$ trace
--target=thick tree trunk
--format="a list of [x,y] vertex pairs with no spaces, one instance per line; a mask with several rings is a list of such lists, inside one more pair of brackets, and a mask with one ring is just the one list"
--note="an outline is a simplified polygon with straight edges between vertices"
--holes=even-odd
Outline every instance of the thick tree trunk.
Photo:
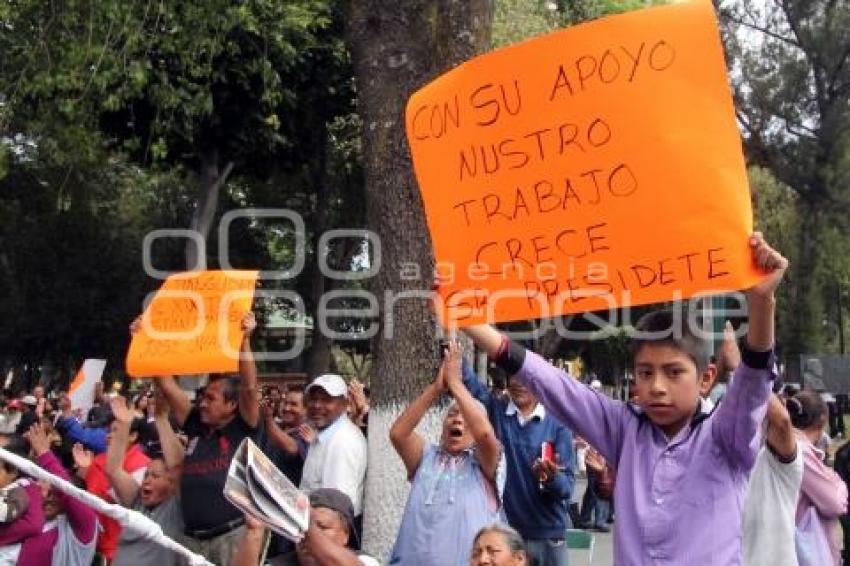
[[[319,150],[311,170],[311,179],[316,191],[314,208],[312,216],[312,248],[315,252],[313,261],[310,266],[310,278],[311,282],[308,308],[313,312],[314,321],[318,320],[317,308],[323,295],[328,287],[326,279],[319,267],[319,256],[326,252],[317,248],[321,235],[329,228],[328,193],[326,169],[326,130],[322,127],[318,143],[312,144]],[[319,324],[314,324],[311,342],[311,347],[307,354],[305,370],[309,377],[327,373],[329,366],[331,346],[331,340],[321,330]]]
[[783,357],[790,363],[796,363],[799,354],[817,352],[823,344],[823,326],[822,322],[823,304],[819,273],[823,259],[821,249],[823,238],[824,213],[820,205],[813,205],[801,199],[799,206],[799,218],[806,218],[805,227],[799,231],[798,256],[797,265],[793,266],[788,275],[792,296],[792,302],[785,314],[780,313],[779,322],[789,324],[791,329],[784,347]]
[[[385,559],[393,543],[407,495],[405,473],[388,440],[388,429],[403,409],[433,376],[437,366],[437,350],[434,337],[435,323],[424,300],[404,299],[388,303],[386,293],[429,289],[433,263],[431,245],[404,132],[404,108],[410,94],[447,69],[473,56],[488,46],[493,9],[492,0],[408,0],[400,3],[377,0],[350,0],[348,7],[348,44],[353,57],[358,94],[358,109],[363,121],[363,147],[369,227],[380,236],[382,269],[372,281],[372,289],[381,304],[381,331],[374,341],[375,364],[373,373],[364,540],[366,551]],[[423,431],[431,431],[430,438],[435,439],[439,417],[435,409],[423,421]],[[418,267],[420,278],[404,277],[414,266]]]
[[[198,201],[191,220],[190,229],[199,233],[203,242],[207,240],[217,209],[220,190],[233,168],[233,163],[229,162],[220,173],[219,168],[219,155],[216,149],[200,151],[200,173]],[[206,250],[200,250],[193,240],[188,240],[185,249],[187,264],[187,269],[193,269],[197,266],[202,269],[206,269]]]

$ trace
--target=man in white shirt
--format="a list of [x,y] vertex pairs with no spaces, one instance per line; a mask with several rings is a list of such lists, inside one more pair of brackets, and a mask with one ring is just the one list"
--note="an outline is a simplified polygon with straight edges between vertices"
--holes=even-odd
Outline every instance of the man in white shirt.
[[[744,502],[742,524],[743,536],[742,553],[744,566],[797,566],[795,543],[795,516],[803,474],[803,458],[796,440],[789,415],[782,401],[775,393],[768,398],[767,408],[762,430],[763,444],[750,473],[749,484]],[[721,371],[732,373],[742,359],[731,324],[727,321],[723,341],[718,352],[718,366]],[[711,389],[712,383],[705,383],[704,395]],[[725,402],[720,398],[717,403]]]
[[749,566],[797,566],[795,544],[795,515],[803,474],[803,458],[796,441],[790,419],[782,402],[774,393],[769,400],[765,423],[764,444],[758,455],[750,476],[750,481],[744,505],[743,522],[743,563]]
[[300,488],[308,493],[320,488],[334,488],[346,494],[351,499],[358,531],[361,524],[364,486],[367,463],[367,450],[366,439],[358,427],[346,416],[348,387],[340,375],[326,374],[318,377],[305,389],[305,396],[308,422],[317,430],[317,437],[309,446],[303,469]]

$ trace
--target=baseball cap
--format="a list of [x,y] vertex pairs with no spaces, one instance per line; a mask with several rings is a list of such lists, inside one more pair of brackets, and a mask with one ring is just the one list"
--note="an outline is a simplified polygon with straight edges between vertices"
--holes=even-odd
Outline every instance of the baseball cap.
[[23,404],[28,405],[36,406],[38,403],[37,399],[32,395],[25,395],[21,400]]
[[8,403],[7,408],[10,409],[19,409],[23,406],[22,405],[21,401],[17,399],[13,399]]
[[347,395],[348,389],[346,384],[340,375],[333,374],[324,374],[315,378],[307,387],[305,392],[309,393],[311,389],[318,387],[324,389],[331,397],[343,397]]
[[348,495],[334,488],[320,488],[313,491],[309,494],[309,500],[312,507],[319,507],[331,509],[339,513],[347,522],[350,534],[349,539],[349,545],[358,541],[357,533],[354,521],[354,512],[352,503]]

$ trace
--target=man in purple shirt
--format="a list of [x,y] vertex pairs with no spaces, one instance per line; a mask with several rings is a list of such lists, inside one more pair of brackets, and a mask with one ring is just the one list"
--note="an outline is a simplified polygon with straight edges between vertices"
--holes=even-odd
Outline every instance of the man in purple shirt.
[[713,378],[717,368],[709,364],[706,344],[686,328],[674,328],[675,317],[670,312],[656,311],[640,320],[632,348],[637,403],[627,404],[607,398],[547,363],[543,358],[518,346],[488,325],[472,326],[463,330],[504,369],[522,379],[551,413],[597,449],[618,471],[616,490],[615,563],[619,565],[737,565],[741,563],[741,513],[747,479],[759,446],[758,432],[775,374],[773,367],[775,292],[789,262],[765,243],[758,232],[749,240],[755,264],[767,275],[763,281],[747,291],[749,326],[741,362],[722,404],[711,413],[700,399],[700,385]]

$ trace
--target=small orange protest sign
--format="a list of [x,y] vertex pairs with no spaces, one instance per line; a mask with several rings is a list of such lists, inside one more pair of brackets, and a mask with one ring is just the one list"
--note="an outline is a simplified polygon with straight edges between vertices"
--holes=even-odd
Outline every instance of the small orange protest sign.
[[699,0],[626,13],[560,31],[473,59],[433,81],[410,97],[406,112],[407,134],[440,272],[448,282],[442,289],[448,310],[442,314],[462,326],[486,320],[494,322],[529,319],[687,298],[706,291],[744,289],[761,279],[752,264],[747,239],[753,228],[749,189],[715,15],[709,0]]
[[258,271],[229,270],[225,271],[204,271],[180,273],[170,276],[155,295],[143,314],[142,327],[133,337],[126,361],[126,371],[132,377],[148,377],[168,375],[186,375],[219,372],[234,372],[238,370],[239,350],[243,334],[240,327],[243,316],[251,309]]

